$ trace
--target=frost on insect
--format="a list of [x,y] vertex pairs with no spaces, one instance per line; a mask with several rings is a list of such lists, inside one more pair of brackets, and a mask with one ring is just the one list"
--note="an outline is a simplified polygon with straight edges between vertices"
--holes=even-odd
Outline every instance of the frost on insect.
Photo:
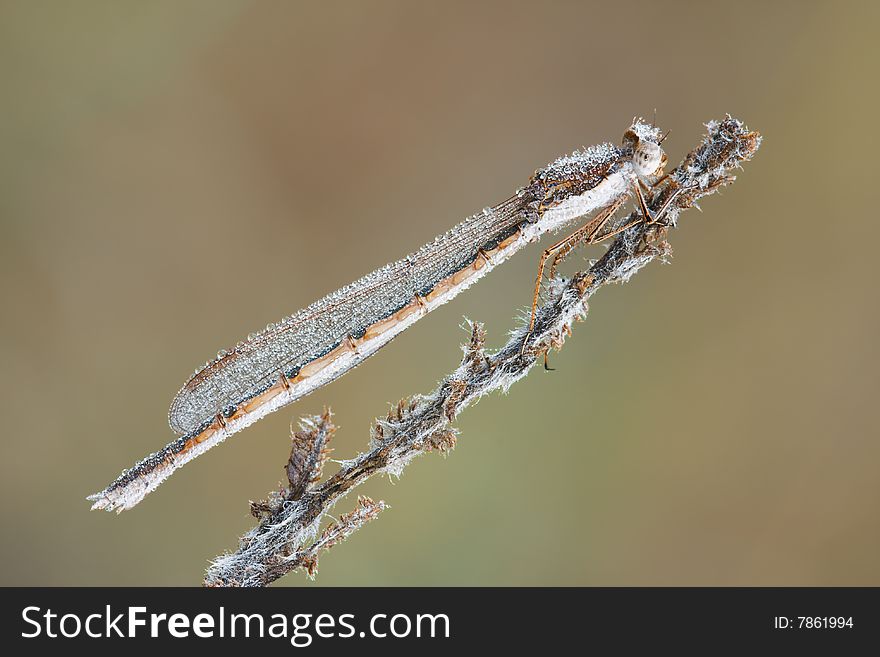
[[[633,191],[633,181],[655,164],[661,138],[658,128],[636,119],[619,147],[607,143],[579,150],[558,159],[536,172],[529,184],[498,205],[476,213],[409,256],[385,266],[238,343],[234,348],[223,350],[184,385],[172,403],[168,418],[172,428],[182,436],[126,471],[101,492],[91,496],[93,507],[118,511],[132,507],[182,465],[256,421],[337,378],[362,362],[424,315],[447,302],[531,242],[593,212],[620,202]],[[741,125],[730,119],[710,124],[708,140],[665,183],[665,188],[687,189],[668,211],[671,218],[730,179],[726,168],[747,150],[735,132]],[[484,374],[505,390],[522,375],[501,367]],[[636,247],[641,228],[631,233],[625,232],[609,253]],[[637,171],[632,155],[643,145],[644,162]],[[453,403],[440,411],[454,414],[456,407]],[[469,390],[461,399],[472,400]],[[621,269],[620,281],[629,277]],[[603,257],[603,268],[611,261]]]
[[[434,448],[449,449],[456,440],[450,424],[462,410],[488,393],[505,389],[532,369],[541,350],[560,345],[576,319],[585,315],[587,300],[607,283],[626,280],[642,267],[669,252],[663,239],[670,226],[640,222],[618,236],[605,253],[590,268],[552,286],[548,300],[540,307],[535,330],[529,338],[533,351],[524,356],[520,349],[526,326],[521,326],[497,352],[486,352],[484,327],[476,323],[469,324],[471,334],[459,365],[429,395],[408,397],[390,409],[386,416],[374,424],[369,450],[350,460],[341,462],[341,470],[296,502],[283,506],[281,513],[288,517],[267,524],[273,539],[260,539],[257,529],[245,535],[236,553],[219,558],[209,570],[206,582],[245,585],[269,583],[297,565],[313,574],[317,563],[311,550],[322,544],[320,538],[309,547],[291,550],[290,545],[302,545],[304,537],[315,536],[318,529],[316,522],[345,493],[377,473],[399,473],[413,457]],[[674,170],[663,188],[652,193],[647,202],[653,212],[663,205],[671,190],[682,190],[673,199],[672,211],[677,213],[694,206],[695,202],[732,180],[731,170],[752,157],[760,144],[760,135],[747,131],[741,123],[730,118],[709,125],[707,138]],[[384,507],[370,501],[358,504],[354,514],[340,517],[339,529],[325,530],[322,536],[345,536]],[[279,560],[287,566],[288,570],[278,568]],[[533,439],[544,440],[547,436],[537,435]],[[639,215],[634,211],[627,220]]]
[[[584,216],[628,193],[628,178],[633,166],[625,148],[607,143],[577,150],[536,171],[529,185],[506,201],[475,214],[405,258],[384,266],[335,292],[226,350],[222,350],[184,385],[171,404],[168,421],[175,432],[184,436],[199,430],[221,413],[234,414],[236,408],[276,384],[281,376],[294,377],[306,364],[319,360],[344,343],[362,338],[369,327],[403,309],[416,298],[425,298],[441,281],[473,264],[480,252],[491,251],[498,243],[517,230],[527,231],[526,239],[514,247],[506,257],[526,243],[578,217]],[[636,120],[628,132],[637,135],[643,146],[655,145],[660,130]],[[445,300],[468,287],[492,267],[486,267],[461,284]],[[379,346],[365,349],[345,367],[347,371]],[[336,377],[326,376],[320,381],[321,385]]]

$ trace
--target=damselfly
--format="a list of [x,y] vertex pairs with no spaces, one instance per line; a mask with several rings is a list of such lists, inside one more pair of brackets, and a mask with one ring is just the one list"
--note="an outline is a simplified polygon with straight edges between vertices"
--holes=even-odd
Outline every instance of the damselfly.
[[555,230],[598,211],[592,219],[542,254],[532,305],[531,331],[545,264],[552,255],[551,275],[559,261],[579,244],[600,242],[628,227],[615,227],[611,217],[631,194],[639,200],[640,221],[657,221],[647,211],[641,188],[659,183],[666,161],[659,129],[635,119],[618,146],[607,143],[576,151],[535,172],[528,184],[509,198],[470,217],[410,255],[377,270],[237,344],[197,370],[172,400],[168,422],[180,437],[123,473],[103,491],[90,497],[94,507],[120,511],[133,507],[177,468],[261,418],[345,374],[429,312],[455,297],[526,245]]

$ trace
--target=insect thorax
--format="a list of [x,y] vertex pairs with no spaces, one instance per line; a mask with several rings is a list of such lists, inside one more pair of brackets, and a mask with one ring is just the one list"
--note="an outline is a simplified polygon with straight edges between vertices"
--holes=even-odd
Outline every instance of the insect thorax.
[[631,157],[631,149],[628,155],[623,149],[608,143],[576,151],[569,155],[561,157],[535,172],[530,181],[536,197],[542,199],[541,207],[547,208],[558,204],[573,196],[578,196],[594,188],[611,175],[619,170],[623,163]]

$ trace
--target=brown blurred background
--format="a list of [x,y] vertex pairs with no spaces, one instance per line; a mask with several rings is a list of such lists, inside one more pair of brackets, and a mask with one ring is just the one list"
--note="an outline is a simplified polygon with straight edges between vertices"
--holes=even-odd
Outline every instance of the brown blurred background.
[[282,480],[290,419],[332,405],[339,425],[335,457],[348,458],[365,447],[370,421],[406,393],[427,392],[458,362],[462,315],[484,321],[496,346],[528,300],[540,247],[533,247],[338,382],[261,422],[177,473],[137,508],[120,516],[89,511],[84,497],[172,438],[165,416],[169,400],[194,367],[250,332],[422,244],[475,210],[502,199],[545,162],[576,147],[618,138],[634,114],[657,115],[673,163],[700,139],[705,121],[731,113],[765,135],[764,147],[732,187],[681,218],[672,265],[652,265],[626,286],[601,291],[550,374],[536,371],[507,395],[490,397],[461,416],[459,447],[449,456],[418,459],[398,482],[373,480],[362,491],[392,505],[380,519],[323,558],[316,584],[297,574],[283,581],[295,585],[833,585],[880,584],[880,444],[876,420],[879,320],[875,247],[880,234],[872,180],[877,159],[876,3],[663,3],[151,2],[20,2],[0,7],[0,251],[2,442],[0,460],[3,584],[199,584],[208,559],[235,546],[237,536],[252,524],[246,506]]

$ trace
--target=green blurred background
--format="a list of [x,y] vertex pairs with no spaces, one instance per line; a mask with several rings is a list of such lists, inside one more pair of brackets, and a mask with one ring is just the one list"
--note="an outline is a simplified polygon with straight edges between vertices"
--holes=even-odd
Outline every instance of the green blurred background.
[[875,249],[880,234],[872,181],[877,155],[877,3],[732,3],[620,2],[566,3],[22,2],[0,4],[0,300],[0,354],[3,409],[0,493],[2,584],[199,584],[209,558],[233,547],[251,523],[246,501],[261,498],[282,479],[290,419],[332,405],[339,427],[334,457],[348,458],[365,447],[370,421],[405,394],[428,391],[459,361],[462,316],[486,321],[491,344],[501,344],[516,312],[527,306],[540,247],[534,246],[341,380],[251,428],[180,471],[135,509],[120,516],[89,511],[85,496],[173,437],[165,421],[169,400],[194,367],[252,331],[424,243],[470,213],[505,197],[542,164],[581,145],[618,139],[634,114],[657,117],[674,163],[703,135],[703,122],[731,113],[765,135],[763,148],[733,186],[682,217],[672,265],[653,264],[626,286],[601,291],[551,372],[535,371],[508,394],[488,398],[461,416],[459,446],[449,457],[422,457],[397,481],[373,480],[359,492],[387,500],[392,509],[324,558],[315,584],[296,574],[282,581],[294,585],[880,585],[880,449],[877,420],[879,319]]

